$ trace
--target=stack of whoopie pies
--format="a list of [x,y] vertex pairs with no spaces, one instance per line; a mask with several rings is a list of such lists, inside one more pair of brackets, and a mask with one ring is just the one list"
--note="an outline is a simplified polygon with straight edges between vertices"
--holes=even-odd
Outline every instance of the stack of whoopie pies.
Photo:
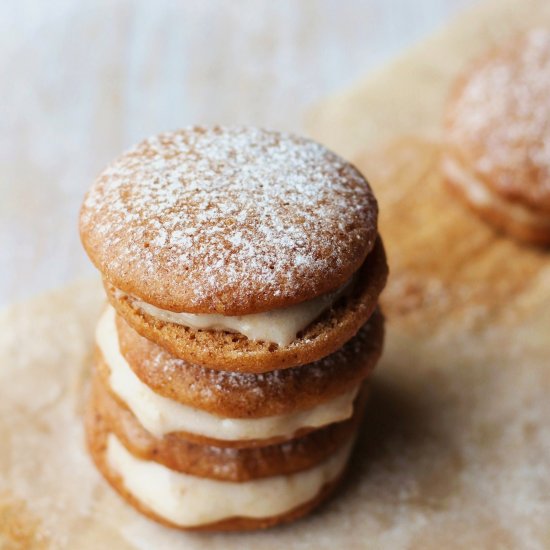
[[332,493],[345,468],[365,403],[367,378],[381,354],[384,329],[377,302],[388,275],[384,250],[377,232],[377,204],[368,183],[353,166],[315,142],[291,135],[251,128],[193,127],[147,139],[115,160],[95,181],[82,206],[80,226],[83,245],[102,275],[110,304],[96,327],[97,351],[87,422],[88,443],[96,465],[114,488],[130,503],[156,521],[186,529],[249,529],[269,526],[302,516]]

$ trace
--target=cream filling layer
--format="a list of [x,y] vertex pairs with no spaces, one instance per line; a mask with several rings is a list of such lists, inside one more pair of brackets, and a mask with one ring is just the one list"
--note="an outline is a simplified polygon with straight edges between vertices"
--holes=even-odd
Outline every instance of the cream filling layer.
[[448,156],[443,159],[443,169],[445,173],[454,184],[460,186],[464,191],[471,203],[481,208],[485,207],[497,210],[508,218],[518,222],[550,228],[550,216],[538,213],[531,210],[527,207],[508,201],[500,196],[486,185],[480,179],[475,177],[464,169],[457,161]]
[[343,470],[352,448],[353,439],[343,446],[324,462],[310,469],[285,476],[283,475],[243,482],[230,482],[197,477],[172,470],[158,463],[137,458],[128,451],[114,435],[109,434],[106,453],[108,466],[120,477],[125,487],[133,496],[159,516],[179,526],[188,527],[203,525],[235,517],[263,518],[283,514],[315,498],[325,484],[335,480]]
[[[287,346],[295,340],[298,333],[305,328],[325,311],[332,306],[335,301],[342,296],[351,284],[351,280],[334,292],[322,295],[313,299],[285,308],[280,308],[265,312],[238,316],[227,316],[219,314],[196,314],[164,310],[135,298],[131,303],[133,307],[160,321],[173,323],[195,329],[224,331],[240,333],[251,340],[275,343],[281,346]],[[129,296],[121,291],[117,291],[120,296]]]
[[317,428],[350,418],[353,413],[353,405],[359,386],[335,398],[310,409],[293,413],[252,419],[226,418],[186,405],[160,395],[156,393],[139,379],[122,355],[118,341],[114,309],[109,306],[101,317],[96,330],[96,340],[104,359],[110,370],[109,383],[112,391],[124,401],[147,431],[160,438],[168,433],[180,431],[199,435],[219,440],[230,440],[239,441],[280,437],[290,437],[303,428]]

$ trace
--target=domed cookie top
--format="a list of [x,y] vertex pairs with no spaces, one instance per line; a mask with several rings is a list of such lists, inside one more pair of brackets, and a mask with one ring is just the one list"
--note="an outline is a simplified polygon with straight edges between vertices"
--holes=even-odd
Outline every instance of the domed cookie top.
[[507,44],[504,48],[494,51],[478,62],[459,83],[454,91],[447,113],[447,146],[461,165],[483,181],[506,199],[522,203],[537,211],[550,212],[550,31],[541,29],[536,29]]
[[251,128],[193,127],[148,138],[115,160],[98,178],[87,195],[81,211],[80,226],[83,243],[93,262],[112,285],[162,309],[200,313],[247,314],[292,305],[334,290],[347,281],[360,266],[374,245],[377,233],[377,203],[367,182],[353,166],[315,142],[288,134]]

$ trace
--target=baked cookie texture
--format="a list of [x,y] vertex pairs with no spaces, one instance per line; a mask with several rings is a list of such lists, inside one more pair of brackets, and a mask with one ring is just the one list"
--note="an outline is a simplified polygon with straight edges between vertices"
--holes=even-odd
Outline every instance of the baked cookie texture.
[[[254,448],[276,445],[315,434],[336,424],[332,423],[317,427],[306,424],[299,427],[291,433],[277,435],[262,433],[260,437],[235,438],[223,438],[220,432],[213,435],[206,433],[198,433],[189,427],[172,430],[164,435],[172,446],[176,440],[180,440],[201,445],[208,445],[219,448],[233,448],[237,449]],[[110,399],[119,405],[122,409],[131,410],[131,405],[127,404],[110,386],[109,379],[109,368],[100,353],[96,351],[95,371],[97,380],[96,385],[101,385],[109,395]],[[349,405],[353,410],[353,416],[341,422],[349,420],[360,413],[363,409],[363,403],[366,399],[367,389],[357,386],[357,394]],[[225,416],[218,416],[219,421],[243,420]],[[203,410],[192,405],[192,409],[200,414]],[[327,398],[321,405],[325,405],[331,400]],[[257,417],[256,420],[261,420],[266,417]],[[254,420],[253,417],[246,420]],[[105,397],[104,402],[109,398]],[[96,389],[96,393],[101,391]]]
[[237,516],[214,522],[187,527],[174,523],[154,511],[131,493],[125,486],[120,474],[113,470],[106,457],[107,440],[108,432],[97,434],[97,439],[88,440],[88,445],[91,456],[97,468],[115,491],[127,502],[142,514],[159,523],[168,527],[189,531],[243,531],[263,529],[295,521],[306,515],[330,498],[338,486],[345,471],[340,474],[338,478],[324,485],[314,498],[284,513],[262,518],[241,517]]
[[86,423],[88,443],[92,448],[101,445],[108,433],[114,433],[123,444],[137,457],[158,462],[173,470],[201,477],[237,482],[277,475],[286,475],[310,468],[323,461],[352,437],[361,419],[367,399],[367,387],[357,397],[354,415],[349,419],[280,443],[255,447],[230,447],[194,442],[182,434],[169,434],[161,438],[155,437],[144,429],[131,411],[111,394],[100,376],[96,375],[92,379],[91,393],[88,406]]
[[550,31],[546,29],[534,29],[494,50],[475,62],[456,84],[447,107],[445,122],[445,153],[443,157],[443,169],[452,190],[484,218],[499,229],[518,239],[539,244],[550,244],[550,150],[548,146],[550,131]]
[[118,158],[95,181],[83,203],[80,219],[81,238],[88,255],[111,285],[161,309],[194,313],[218,313],[234,316],[266,311],[299,303],[334,290],[346,282],[359,268],[374,245],[377,234],[377,203],[369,185],[355,167],[317,143],[297,136],[252,128],[194,127],[148,138]]
[[310,408],[350,390],[368,376],[374,368],[382,352],[384,333],[384,320],[380,311],[376,310],[355,337],[334,353],[315,362],[298,367],[265,372],[261,374],[239,373],[201,367],[173,356],[163,348],[141,336],[128,325],[121,317],[117,315],[117,328],[121,351],[130,366],[140,380],[160,395],[214,414],[234,418],[255,418],[294,412]]
[[[384,348],[384,318],[377,305],[388,275],[386,255],[377,227],[378,207],[370,186],[355,167],[315,142],[289,134],[251,128],[193,127],[149,138],[119,157],[99,176],[86,197],[80,215],[80,233],[85,250],[101,273],[110,305],[97,327],[97,344],[86,417],[87,443],[97,468],[118,493],[141,513],[167,526],[192,530],[246,530],[264,528],[298,519],[325,501],[334,491],[343,475],[368,398],[368,380]],[[288,344],[225,327],[227,318],[258,325],[262,331],[273,322],[291,326],[294,339]],[[203,329],[179,322],[197,318],[208,321]]]
[[377,305],[378,298],[386,283],[388,271],[382,239],[377,239],[373,250],[356,275],[357,279],[347,295],[341,297],[333,306],[301,332],[296,340],[286,347],[263,341],[253,341],[240,334],[220,331],[197,330],[173,323],[158,320],[147,314],[134,308],[128,298],[118,296],[115,288],[108,282],[105,286],[107,295],[110,302],[120,315],[139,333],[146,338],[155,342],[176,356],[198,365],[206,366],[212,369],[248,373],[260,373],[307,364],[318,360],[334,352],[352,338],[373,313]]

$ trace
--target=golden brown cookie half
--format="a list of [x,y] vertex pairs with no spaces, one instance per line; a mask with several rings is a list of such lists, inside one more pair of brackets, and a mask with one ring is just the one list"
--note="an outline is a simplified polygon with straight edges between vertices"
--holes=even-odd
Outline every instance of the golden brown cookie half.
[[221,331],[198,330],[171,323],[160,321],[133,307],[129,297],[120,297],[113,286],[106,282],[105,286],[109,300],[121,316],[142,336],[164,348],[172,354],[190,363],[220,370],[247,373],[260,373],[312,363],[336,351],[353,337],[374,312],[378,298],[386,282],[388,271],[382,240],[378,238],[374,248],[356,275],[356,279],[348,294],[340,298],[333,306],[310,325],[289,346],[279,346],[275,344],[250,340],[243,335]]
[[162,348],[138,334],[118,315],[117,327],[121,352],[132,369],[141,380],[157,393],[163,396],[217,415],[235,418],[253,418],[285,414],[314,407],[350,390],[367,377],[377,363],[382,351],[384,336],[384,321],[381,312],[377,309],[359,332],[339,350],[329,356],[307,365],[259,374],[238,373],[216,370],[191,364],[170,354]]
[[83,244],[92,261],[111,285],[156,307],[172,311],[202,314],[245,315],[300,303],[337,289],[358,270],[373,247],[377,236],[377,203],[367,182],[354,166],[311,140],[284,133],[244,127],[191,127],[147,139],[119,157],[99,176],[88,193],[81,210],[80,229]]
[[445,148],[442,168],[451,187],[466,203],[497,228],[521,240],[542,244],[550,243],[550,151],[548,144],[550,131],[550,30],[536,29],[489,53],[473,65],[467,73],[460,78],[453,90],[447,109],[445,123]]
[[180,434],[169,434],[159,439],[146,431],[128,408],[119,402],[109,393],[100,377],[96,375],[93,379],[86,421],[89,445],[95,447],[103,445],[107,433],[114,433],[124,446],[134,455],[142,459],[157,462],[173,470],[200,477],[230,481],[244,481],[277,475],[285,475],[311,468],[322,461],[349,440],[362,418],[368,393],[364,390],[358,400],[354,415],[351,419],[313,431],[305,436],[274,445],[252,448],[232,448],[194,443]]

